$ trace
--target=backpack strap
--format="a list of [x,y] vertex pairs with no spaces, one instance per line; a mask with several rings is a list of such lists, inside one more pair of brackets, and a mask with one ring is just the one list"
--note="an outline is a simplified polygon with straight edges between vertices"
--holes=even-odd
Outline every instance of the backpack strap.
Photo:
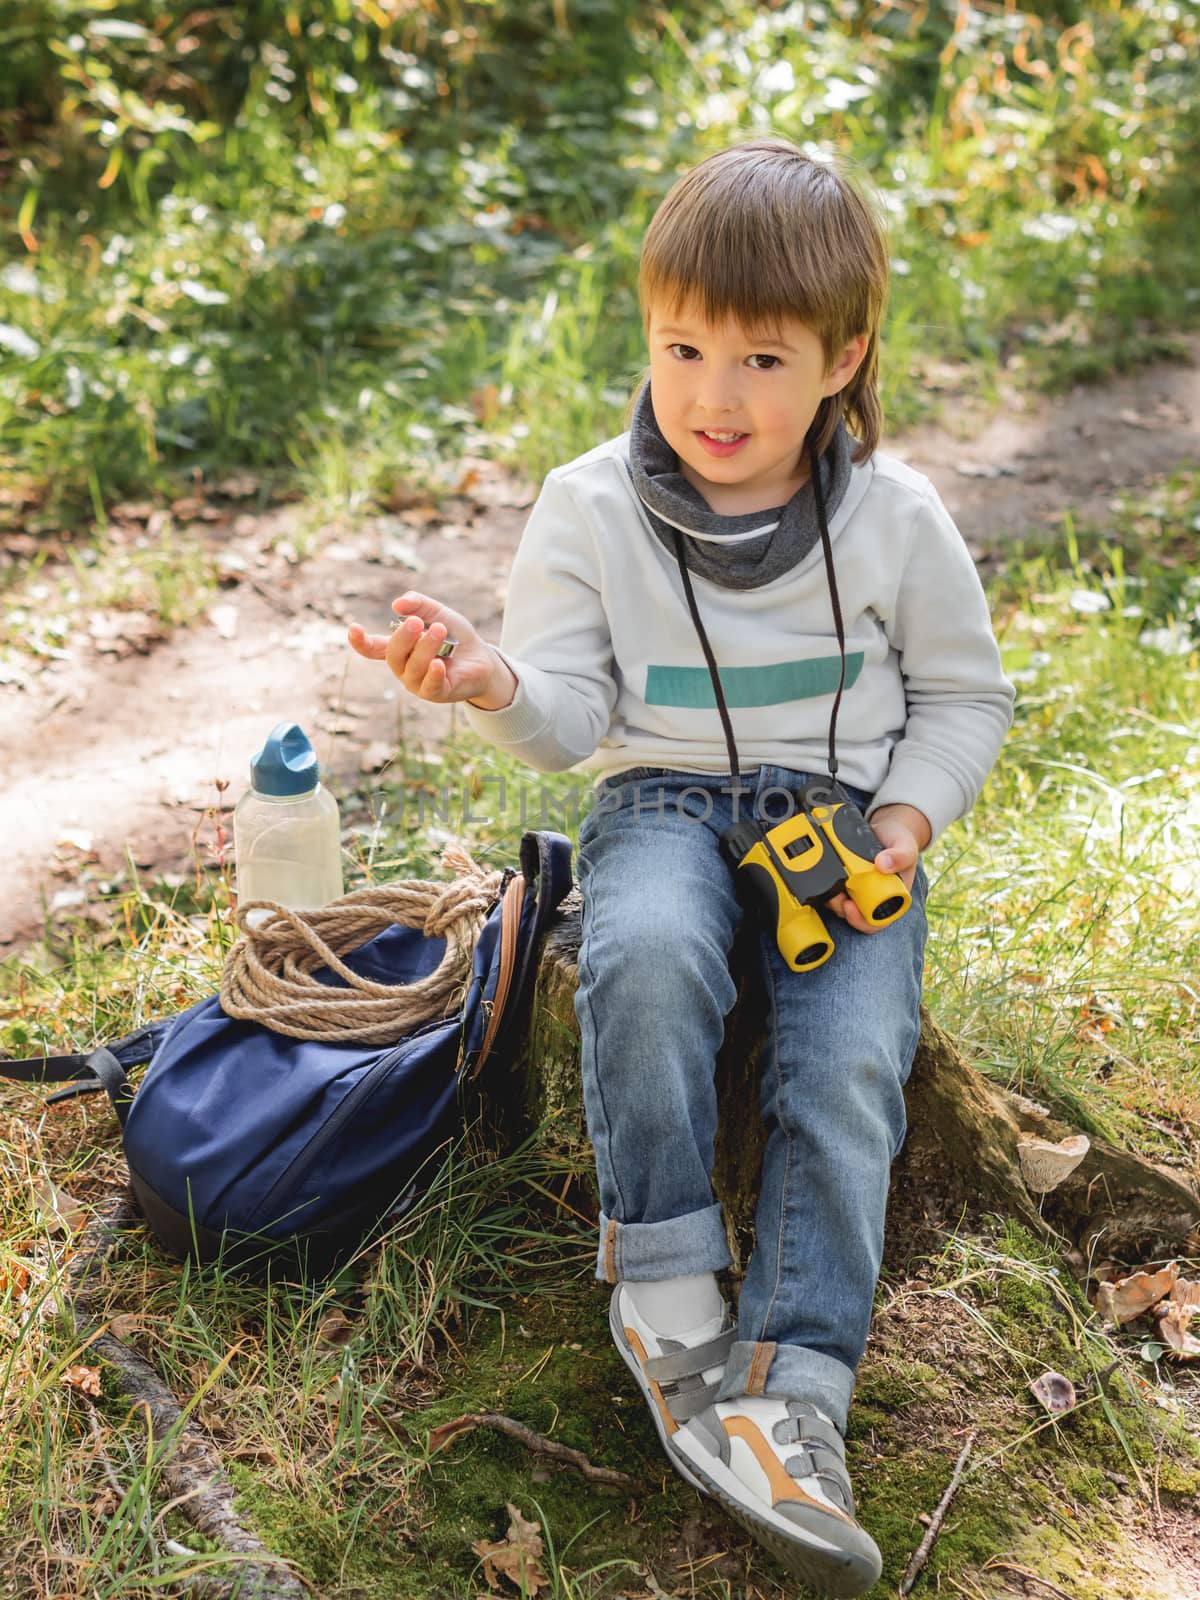
[[[547,831],[529,831],[523,836],[520,848],[521,873],[512,878],[504,892],[501,913],[498,981],[480,1051],[470,1074],[476,1079],[502,1032],[511,1029],[531,991],[542,934],[560,903],[573,885],[570,840],[561,834]],[[531,885],[535,894],[535,910],[529,934],[522,948],[520,936],[526,898]]]
[[83,1095],[103,1091],[107,1093],[123,1128],[134,1092],[125,1069],[148,1061],[154,1052],[158,1029],[146,1026],[109,1047],[101,1046],[87,1053],[0,1061],[0,1077],[31,1084],[64,1083],[68,1085],[48,1098],[47,1105]]

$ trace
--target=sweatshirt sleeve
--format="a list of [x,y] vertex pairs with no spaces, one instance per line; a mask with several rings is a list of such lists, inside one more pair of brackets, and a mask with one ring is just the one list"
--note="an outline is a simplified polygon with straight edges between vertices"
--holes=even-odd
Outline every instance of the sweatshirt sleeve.
[[562,478],[554,471],[547,477],[521,537],[509,578],[499,650],[519,682],[511,705],[491,712],[464,702],[466,721],[480,736],[534,768],[546,772],[568,769],[589,757],[607,732],[617,697],[610,628],[601,600],[599,573],[592,531]]
[[932,484],[915,511],[892,616],[883,620],[890,642],[899,655],[907,705],[906,728],[893,751],[889,771],[870,808],[903,802],[921,809],[930,822],[934,837],[970,810],[994,762],[1013,717],[1014,688],[1004,675],[984,592],[968,549]]

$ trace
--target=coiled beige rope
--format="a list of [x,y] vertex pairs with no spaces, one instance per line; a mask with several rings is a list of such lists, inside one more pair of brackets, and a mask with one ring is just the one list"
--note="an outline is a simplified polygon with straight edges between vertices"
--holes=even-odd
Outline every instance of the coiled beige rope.
[[[220,1006],[232,1017],[257,1022],[292,1038],[391,1045],[418,1026],[455,1012],[469,988],[474,945],[500,890],[502,871],[481,869],[462,846],[453,842],[444,848],[440,864],[457,874],[452,881],[407,880],[359,889],[318,910],[297,912],[267,900],[239,905],[235,919],[241,935],[226,958],[220,989]],[[428,936],[446,936],[445,957],[434,972],[410,984],[383,984],[356,974],[339,958],[394,924],[420,929]],[[349,987],[330,988],[312,976],[321,967],[337,973]],[[256,926],[248,926],[249,913],[266,907],[272,914]]]

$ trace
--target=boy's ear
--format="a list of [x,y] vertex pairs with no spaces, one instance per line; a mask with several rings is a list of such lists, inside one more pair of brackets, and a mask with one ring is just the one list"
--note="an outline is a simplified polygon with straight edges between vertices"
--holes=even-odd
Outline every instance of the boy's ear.
[[864,333],[856,336],[846,344],[827,375],[823,388],[823,395],[827,397],[840,392],[852,379],[865,357],[870,342],[869,335]]

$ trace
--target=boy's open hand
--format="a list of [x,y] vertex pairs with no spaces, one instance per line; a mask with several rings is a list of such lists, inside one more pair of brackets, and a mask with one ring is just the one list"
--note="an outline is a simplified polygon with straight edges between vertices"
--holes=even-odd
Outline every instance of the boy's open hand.
[[[928,843],[931,837],[931,827],[925,815],[915,807],[897,804],[881,807],[871,815],[870,823],[883,847],[873,860],[879,872],[897,873],[907,889],[911,890],[921,849]],[[865,918],[847,895],[842,894],[827,901],[827,907],[860,933],[872,933],[880,930]]]
[[[413,695],[435,704],[484,698],[495,685],[503,662],[463,615],[429,597],[411,590],[393,601],[392,608],[405,621],[390,634],[368,634],[359,624],[351,624],[347,634],[352,648],[366,659],[385,660],[393,673]],[[458,641],[452,657],[438,658],[436,652],[449,635]]]

